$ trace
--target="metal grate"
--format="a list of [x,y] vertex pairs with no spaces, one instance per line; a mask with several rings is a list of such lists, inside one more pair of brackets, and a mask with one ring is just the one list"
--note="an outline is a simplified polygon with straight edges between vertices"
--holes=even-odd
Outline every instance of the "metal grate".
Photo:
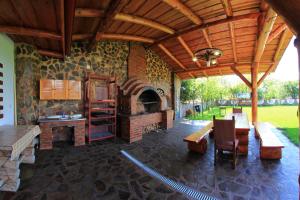
[[148,167],[133,157],[125,151],[121,149],[121,153],[127,158],[135,164],[142,169],[151,176],[159,180],[170,187],[187,196],[194,199],[201,200],[216,200],[216,198],[212,197],[209,196],[193,189],[182,184],[176,182],[170,179],[163,176],[157,172]]

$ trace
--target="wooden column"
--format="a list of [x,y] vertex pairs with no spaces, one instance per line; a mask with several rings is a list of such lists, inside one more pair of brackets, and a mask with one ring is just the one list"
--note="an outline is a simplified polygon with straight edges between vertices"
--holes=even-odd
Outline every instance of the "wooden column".
[[255,62],[256,63],[253,63],[251,70],[251,74],[252,86],[251,90],[252,90],[251,96],[252,100],[252,123],[258,122],[257,121],[257,115],[258,99],[258,94],[257,89],[258,89],[257,85],[257,81],[258,69],[259,63]]
[[[299,80],[298,78],[299,90],[300,90],[300,35],[298,35],[294,42],[295,47],[297,48],[298,54],[298,68]],[[298,123],[300,128],[300,118],[299,113],[300,115],[299,111],[300,113],[300,105],[298,102]],[[298,180],[300,185],[300,174],[299,176],[299,179]],[[300,91],[299,92],[299,100],[300,98]],[[300,134],[299,137],[300,139]],[[300,148],[300,143],[299,146]]]

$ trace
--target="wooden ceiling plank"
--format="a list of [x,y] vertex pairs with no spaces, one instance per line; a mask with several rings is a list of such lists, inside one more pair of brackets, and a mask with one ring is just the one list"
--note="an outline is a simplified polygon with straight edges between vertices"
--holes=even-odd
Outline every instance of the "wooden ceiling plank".
[[233,16],[232,6],[231,5],[230,0],[221,0],[223,7],[227,16],[228,17]]
[[160,49],[164,51],[164,53],[165,53],[174,61],[183,69],[186,70],[187,68],[173,55],[164,45],[160,44],[158,45]]
[[150,46],[156,45],[160,43],[162,43],[166,41],[188,33],[191,32],[198,30],[202,30],[211,27],[221,25],[225,23],[234,22],[244,20],[252,20],[257,19],[260,14],[261,13],[253,13],[249,14],[241,15],[237,16],[229,17],[228,18],[215,21],[203,24],[191,26],[189,26],[178,31],[175,34],[162,37],[162,38],[157,39],[155,43]]
[[87,40],[93,37],[93,34],[73,34],[72,37],[72,41],[74,41]]
[[63,57],[63,56],[60,52],[52,51],[43,49],[39,49],[37,50],[40,55],[52,57],[62,59]]
[[72,38],[73,28],[74,20],[74,16],[75,10],[76,0],[65,0],[65,13],[64,11],[65,17],[64,15],[65,21],[65,54],[68,55],[70,54],[71,50]]
[[192,10],[180,1],[178,0],[162,0],[170,6],[182,13],[185,16],[191,20],[194,24],[199,25],[203,23],[201,18],[196,15]]
[[267,41],[267,43],[269,43],[275,38],[281,34],[287,27],[287,26],[286,24],[282,24],[282,25],[278,27],[272,32],[271,32]]
[[104,14],[104,16],[102,20],[101,19],[97,27],[96,31],[93,35],[92,39],[89,43],[87,49],[90,50],[92,49],[95,44],[97,37],[98,33],[102,34],[108,28],[110,24],[113,20],[114,16],[122,10],[124,6],[128,3],[128,0],[111,0]]
[[264,51],[265,47],[267,43],[268,38],[272,29],[277,17],[277,15],[275,12],[275,11],[270,8],[267,12],[264,24],[258,38],[257,46],[254,58],[254,63],[259,63]]
[[232,66],[234,66],[234,63],[233,63],[229,65],[221,65],[210,67],[203,67],[194,69],[190,69],[183,71],[177,71],[174,73],[179,74],[191,72],[192,73],[197,73],[206,71],[215,70],[230,68]]
[[131,15],[123,13],[117,13],[114,18],[115,20],[119,20],[132,23],[138,24],[149,27],[171,34],[174,34],[175,32],[174,30],[167,26],[159,23],[157,22],[146,18],[133,15]]
[[85,17],[94,18],[101,17],[104,13],[104,11],[100,9],[96,9],[82,8],[76,8],[75,11],[75,17]]
[[102,40],[104,39],[117,40],[134,41],[148,43],[153,43],[154,41],[153,39],[139,36],[132,35],[120,34],[112,34],[98,33],[96,37],[96,41]]
[[235,66],[231,66],[231,70],[244,82],[251,90],[252,85],[248,79],[243,76],[243,75]]
[[8,34],[16,35],[27,36],[37,37],[50,39],[57,40],[61,40],[62,38],[63,37],[59,34],[52,32],[37,29],[27,28],[22,27],[10,26],[0,25],[0,32]]

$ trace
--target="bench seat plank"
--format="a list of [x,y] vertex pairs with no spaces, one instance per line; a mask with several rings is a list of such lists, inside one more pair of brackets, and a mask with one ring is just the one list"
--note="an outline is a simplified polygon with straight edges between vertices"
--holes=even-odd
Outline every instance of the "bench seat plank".
[[276,137],[272,131],[273,126],[270,124],[266,122],[258,122],[255,124],[256,130],[258,133],[262,143],[262,147],[278,147],[283,148],[284,146],[280,140]]
[[206,126],[203,127],[198,131],[184,138],[184,141],[187,142],[192,142],[199,143],[209,132],[212,128],[213,126],[213,122],[209,122]]
[[281,159],[282,155],[282,149],[284,146],[282,143],[276,136],[273,132],[272,129],[274,128],[270,123],[264,122],[258,122],[254,124],[255,126],[255,132],[258,137],[259,137],[260,141],[260,158],[263,159]]

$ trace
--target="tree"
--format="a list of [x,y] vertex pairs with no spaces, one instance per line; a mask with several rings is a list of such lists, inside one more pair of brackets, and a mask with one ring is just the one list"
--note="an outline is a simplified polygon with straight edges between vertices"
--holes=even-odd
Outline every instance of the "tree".
[[195,106],[195,100],[199,98],[201,93],[200,90],[200,82],[196,79],[190,79],[182,82],[181,89],[181,96],[180,94],[181,101],[185,103],[189,101],[192,101],[193,105],[193,110]]
[[285,82],[283,86],[285,95],[285,97],[289,97],[294,99],[298,98],[299,94],[299,86],[297,81],[288,81],[286,82]]

